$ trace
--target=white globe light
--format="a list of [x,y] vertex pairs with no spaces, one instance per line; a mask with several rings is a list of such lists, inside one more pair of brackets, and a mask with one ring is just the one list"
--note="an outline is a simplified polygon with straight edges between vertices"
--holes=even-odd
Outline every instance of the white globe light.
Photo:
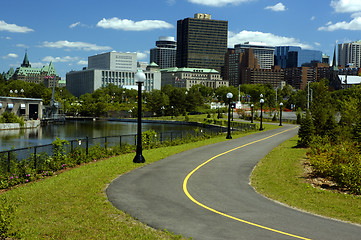
[[226,96],[229,100],[230,99],[234,96],[233,95],[230,91],[229,94],[228,92]]
[[144,73],[142,72],[144,71],[139,70],[141,71],[138,71],[135,75],[135,82],[142,83],[145,81],[146,77]]
[[264,99],[260,99],[260,103],[263,104],[264,103]]

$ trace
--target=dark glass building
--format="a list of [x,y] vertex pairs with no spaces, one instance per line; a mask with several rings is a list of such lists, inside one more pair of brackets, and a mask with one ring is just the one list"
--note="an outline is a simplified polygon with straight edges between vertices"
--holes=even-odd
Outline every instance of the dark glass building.
[[277,46],[275,51],[275,55],[276,65],[281,66],[281,68],[289,68],[306,66],[317,62],[322,62],[322,53],[321,51],[313,50],[304,50],[300,48],[302,47],[292,46]]
[[224,64],[224,57],[227,50],[228,26],[228,21],[218,20],[212,20],[210,14],[195,14],[194,18],[188,18],[177,21],[177,50],[176,63],[177,67],[202,68],[214,69],[220,72],[222,67]]

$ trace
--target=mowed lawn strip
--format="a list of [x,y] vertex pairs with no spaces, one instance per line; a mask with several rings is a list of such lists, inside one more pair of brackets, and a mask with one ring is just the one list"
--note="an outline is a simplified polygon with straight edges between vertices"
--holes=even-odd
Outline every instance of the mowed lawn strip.
[[297,136],[280,145],[267,155],[255,168],[251,176],[251,185],[261,194],[267,197],[297,208],[313,213],[333,218],[351,222],[361,224],[361,196],[357,196],[340,193],[314,188],[310,184],[306,183],[303,164],[306,157],[306,149],[296,148],[298,136]]
[[[145,164],[133,164],[135,153],[118,156],[84,165],[40,181],[27,184],[18,187],[4,193],[9,199],[17,205],[17,211],[15,215],[14,226],[22,235],[23,239],[176,239],[182,238],[166,231],[155,230],[135,220],[128,215],[113,207],[106,197],[105,190],[108,184],[118,176],[139,167]],[[177,153],[198,147],[226,140],[224,135],[217,137],[193,143],[142,151],[147,164],[154,162]],[[252,132],[238,134],[232,134],[234,138],[244,136]],[[272,129],[278,127],[270,124],[266,129]]]

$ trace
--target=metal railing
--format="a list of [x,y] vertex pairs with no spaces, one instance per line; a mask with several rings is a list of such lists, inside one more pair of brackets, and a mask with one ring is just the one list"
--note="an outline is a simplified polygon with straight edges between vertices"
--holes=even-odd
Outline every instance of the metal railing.
[[[10,173],[13,162],[19,162],[25,159],[32,162],[35,170],[38,164],[43,164],[41,163],[50,157],[54,157],[55,149],[53,144],[46,144],[44,145],[32,146],[21,148],[0,151],[0,173]],[[65,154],[69,154],[80,148],[84,149],[87,156],[90,146],[96,146],[103,147],[106,149],[119,146],[120,148],[126,144],[131,145],[136,145],[137,134],[131,134],[129,135],[109,136],[92,138],[86,137],[70,140],[66,140],[69,144],[62,149],[65,149]],[[203,129],[199,129],[191,131],[165,132],[158,133],[153,141],[156,141],[160,143],[167,141],[171,141],[191,136],[201,136],[207,134],[219,134],[226,131],[226,128],[221,128],[216,126],[214,127],[208,127]],[[237,130],[241,130],[245,131],[255,129],[255,125],[251,124],[235,123],[233,127]]]

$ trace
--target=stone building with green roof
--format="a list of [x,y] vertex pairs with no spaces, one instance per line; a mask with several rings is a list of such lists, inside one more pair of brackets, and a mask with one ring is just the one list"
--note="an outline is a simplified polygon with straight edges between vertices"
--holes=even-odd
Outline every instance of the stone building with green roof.
[[[44,84],[46,87],[51,88],[53,87],[54,83],[58,84],[59,80],[62,80],[61,79],[58,75],[52,62],[51,61],[49,65],[46,65],[41,68],[32,68],[28,58],[27,52],[26,51],[25,56],[23,62],[20,67],[19,67],[14,71],[13,67],[5,74],[4,78],[7,80],[19,80],[32,83],[40,84]],[[47,78],[47,76],[51,76],[54,78]]]
[[162,86],[171,85],[177,87],[181,87],[189,89],[193,86],[200,84],[214,89],[223,86],[229,86],[229,81],[223,80],[218,71],[213,69],[199,68],[188,68],[184,67],[180,68],[176,67],[166,68],[160,70],[162,78]]

